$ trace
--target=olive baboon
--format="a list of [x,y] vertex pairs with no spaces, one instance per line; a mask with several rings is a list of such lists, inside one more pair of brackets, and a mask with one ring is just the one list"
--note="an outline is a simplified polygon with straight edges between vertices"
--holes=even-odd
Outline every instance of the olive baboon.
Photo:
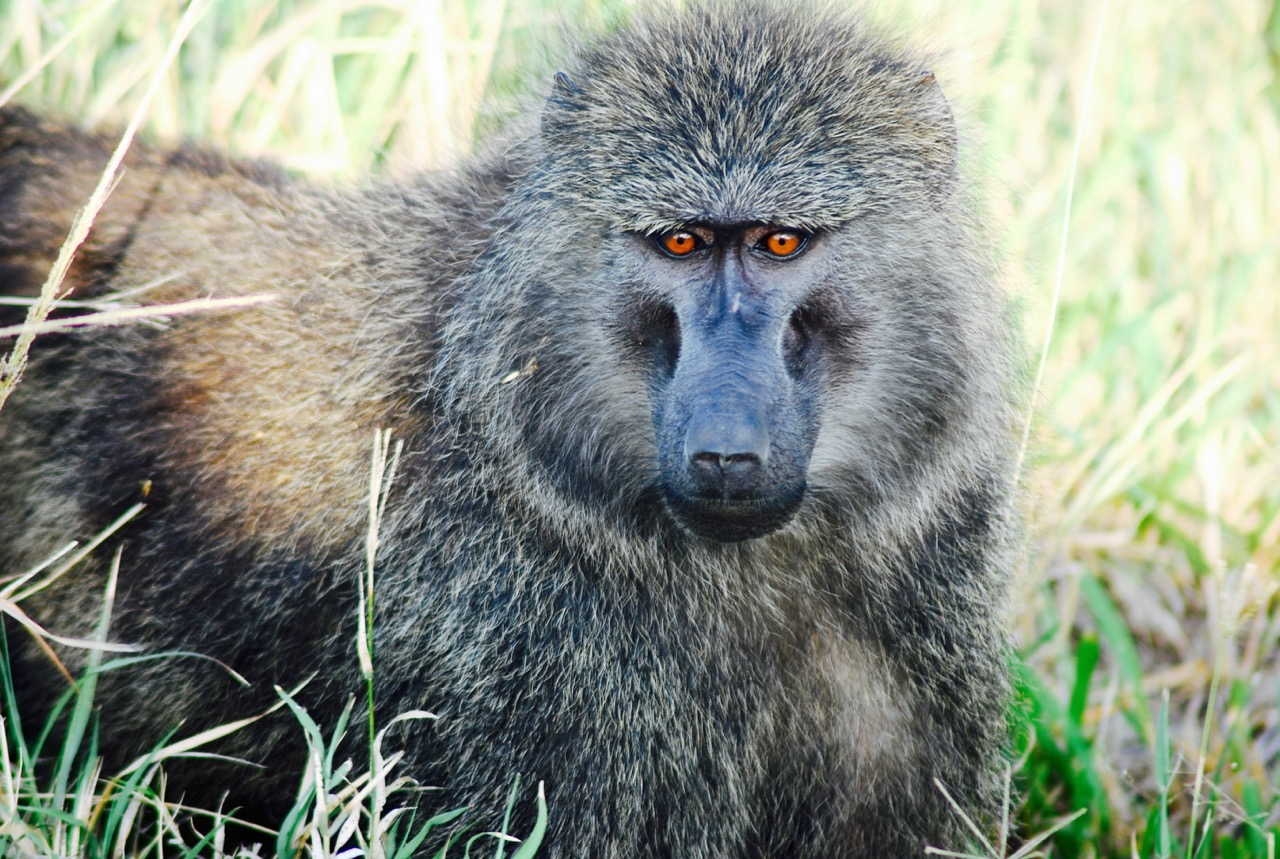
[[[389,427],[406,446],[383,524],[374,625],[378,707],[385,714],[426,707],[441,717],[401,731],[409,773],[492,819],[515,775],[548,785],[551,856],[905,857],[964,838],[939,781],[976,820],[994,820],[1005,701],[1006,338],[1003,312],[957,166],[957,133],[948,104],[921,58],[843,14],[748,3],[658,10],[580,49],[525,133],[442,174],[336,193],[202,151],[137,148],[70,276],[84,295],[152,284],[147,301],[272,291],[282,299],[253,309],[39,339],[30,370],[0,417],[0,565],[24,570],[69,536],[91,534],[145,494],[147,512],[127,528],[113,639],[217,657],[255,682],[246,692],[204,661],[175,657],[102,677],[103,751],[116,763],[141,752],[181,720],[187,732],[251,713],[282,686],[316,675],[300,696],[318,719],[331,721],[361,685],[353,651],[355,584],[363,563],[370,436]],[[110,138],[65,129],[11,108],[0,114],[0,256],[4,292],[31,292],[106,159]],[[293,795],[295,767],[251,771],[204,761],[173,773],[186,790],[266,814]],[[95,615],[107,562],[99,557],[26,606],[56,632],[81,632]],[[218,750],[256,760],[300,752],[297,726],[282,716],[231,735]],[[38,651],[11,633],[23,698],[38,703],[66,688]],[[533,803],[523,801],[514,828],[526,830]]]

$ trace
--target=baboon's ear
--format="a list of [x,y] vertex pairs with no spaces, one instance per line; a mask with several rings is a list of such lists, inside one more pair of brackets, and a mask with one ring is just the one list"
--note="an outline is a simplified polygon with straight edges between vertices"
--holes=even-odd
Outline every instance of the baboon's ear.
[[563,96],[575,96],[581,92],[581,88],[563,71],[557,71],[553,77],[553,85],[555,90],[555,94]]
[[921,153],[931,180],[940,195],[949,194],[957,180],[958,172],[958,133],[953,111],[933,72],[928,69],[918,71],[918,76],[911,87],[918,100],[923,145]]
[[552,86],[544,108],[541,121],[543,134],[549,136],[565,131],[567,125],[571,124],[573,115],[582,110],[582,89],[565,71],[557,71],[553,76]]

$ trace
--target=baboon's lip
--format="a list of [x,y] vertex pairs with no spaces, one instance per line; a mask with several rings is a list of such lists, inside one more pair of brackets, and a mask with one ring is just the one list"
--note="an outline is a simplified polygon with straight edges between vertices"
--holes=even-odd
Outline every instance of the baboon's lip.
[[765,498],[729,500],[688,496],[667,488],[664,495],[672,515],[681,526],[696,535],[721,542],[736,542],[765,536],[779,529],[791,519],[803,498],[805,487],[803,483],[797,488]]

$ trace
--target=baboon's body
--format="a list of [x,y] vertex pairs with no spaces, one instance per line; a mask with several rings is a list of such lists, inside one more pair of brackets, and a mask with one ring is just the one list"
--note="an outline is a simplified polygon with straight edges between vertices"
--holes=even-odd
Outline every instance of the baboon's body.
[[[553,856],[910,856],[931,844],[956,845],[963,829],[934,784],[943,781],[969,814],[991,819],[1005,695],[1000,537],[1005,476],[1004,323],[955,174],[954,126],[935,84],[915,59],[844,20],[742,7],[717,18],[703,10],[631,29],[588,50],[554,87],[538,133],[450,173],[352,195],[329,194],[206,153],[135,150],[71,277],[85,295],[157,282],[146,301],[274,292],[280,300],[246,310],[41,339],[26,377],[0,416],[0,565],[13,573],[73,536],[86,538],[138,499],[150,506],[126,531],[112,639],[215,656],[256,683],[246,692],[206,661],[178,657],[102,678],[103,749],[117,764],[144,751],[182,718],[185,733],[243,716],[315,673],[300,698],[324,724],[361,688],[354,649],[354,584],[363,566],[369,451],[375,428],[390,428],[406,447],[382,529],[376,588],[375,655],[381,715],[422,707],[441,716],[404,729],[405,771],[492,816],[515,775],[548,784]],[[636,236],[690,225],[783,224],[813,233],[813,367],[792,365],[781,388],[806,391],[798,443],[804,498],[782,527],[755,539],[720,543],[682,527],[657,487],[665,378],[626,340],[649,247]],[[22,111],[0,113],[0,292],[31,292],[104,162],[111,141],[41,124]],[[294,792],[298,728],[286,717],[251,725],[218,748],[270,764],[263,772],[190,763],[175,780],[206,797],[230,789],[232,805],[278,806]],[[106,557],[83,565],[26,607],[56,632],[83,633],[98,610]],[[12,634],[23,701],[47,700],[64,686],[38,651]],[[526,829],[532,803],[521,803],[514,830]],[[682,372],[676,344],[667,374]]]

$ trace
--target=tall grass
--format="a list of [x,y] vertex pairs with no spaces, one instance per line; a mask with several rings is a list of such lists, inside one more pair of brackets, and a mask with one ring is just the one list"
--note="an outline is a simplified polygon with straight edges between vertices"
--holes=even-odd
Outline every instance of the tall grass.
[[[1056,317],[1041,389],[1024,404],[1033,421],[1025,483],[1026,552],[1020,564],[1015,611],[1020,699],[1015,716],[1021,829],[1029,838],[1078,808],[1086,811],[1040,846],[1055,856],[1275,856],[1280,827],[1280,394],[1280,12],[1274,0],[1116,1],[1103,18],[1099,0],[882,1],[870,14],[939,48],[937,71],[960,114],[967,162],[981,187],[1029,355],[1038,355],[1051,313]],[[146,132],[162,138],[197,138],[246,156],[268,155],[295,170],[331,181],[446,162],[502,119],[514,93],[537,88],[567,20],[607,21],[621,12],[615,2],[284,0],[219,0],[196,27],[146,113]],[[0,0],[0,84],[18,80],[64,39],[68,42],[19,92],[19,100],[93,124],[126,122],[180,17],[180,6],[141,0]],[[1083,105],[1097,38],[1094,97]],[[1076,136],[1081,141],[1075,182],[1068,182]],[[13,803],[13,789],[0,779],[0,799]],[[1070,239],[1059,255],[1067,212]]]

